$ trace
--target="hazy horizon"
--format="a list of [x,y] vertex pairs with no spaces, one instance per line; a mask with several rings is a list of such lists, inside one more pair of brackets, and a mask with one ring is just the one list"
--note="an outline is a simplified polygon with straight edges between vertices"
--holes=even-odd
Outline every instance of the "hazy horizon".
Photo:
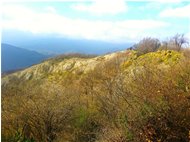
[[[72,53],[93,54],[100,55],[112,52],[124,50],[131,47],[142,39],[148,37],[159,39],[161,42],[170,38],[177,34],[184,34],[185,38],[189,38],[190,34],[189,29],[189,17],[190,2],[186,1],[178,1],[180,0],[170,1],[156,0],[147,1],[111,0],[88,0],[80,1],[74,0],[70,1],[66,0],[60,1],[42,0],[38,1],[32,0],[27,1],[17,0],[10,0],[6,1],[4,0],[2,4],[2,34],[1,42],[12,45],[12,47],[16,47],[25,48],[24,52],[18,48],[8,48],[5,45],[3,48],[7,48],[3,53],[7,59],[2,61],[10,61],[10,63],[5,62],[4,64],[8,65],[13,62],[13,66],[22,62],[15,63],[13,58],[25,61],[27,57],[22,55],[23,53],[27,53],[30,60],[36,59],[36,55],[29,51],[34,51],[42,54],[39,59],[44,59],[43,54],[46,57],[67,53]],[[14,52],[19,54],[14,54]]]
[[188,37],[190,36],[189,27],[189,16],[188,12],[190,8],[190,2],[186,1],[175,1],[171,2],[157,1],[129,1],[123,0],[111,1],[107,0],[99,1],[93,1],[56,1],[38,2],[34,1],[26,2],[6,2],[2,3],[2,37],[5,34],[13,34],[17,31],[23,34],[36,37],[43,37],[47,35],[50,37],[65,38],[72,39],[101,41],[113,43],[123,43],[136,42],[145,37],[154,37],[163,40],[176,34],[177,33],[184,34]]

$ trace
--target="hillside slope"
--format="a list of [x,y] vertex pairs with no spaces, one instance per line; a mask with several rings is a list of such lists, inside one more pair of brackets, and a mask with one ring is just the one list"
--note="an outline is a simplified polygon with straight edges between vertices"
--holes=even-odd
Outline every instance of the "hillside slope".
[[146,54],[139,57],[137,57],[137,55],[135,51],[129,50],[125,50],[127,51],[122,51],[109,54],[92,58],[88,58],[72,57],[68,58],[58,59],[56,57],[43,62],[39,64],[33,66],[22,71],[19,71],[10,75],[3,77],[2,81],[2,85],[4,85],[14,80],[26,81],[33,80],[39,81],[40,80],[58,77],[59,75],[60,79],[56,81],[62,80],[61,76],[62,77],[66,74],[70,74],[77,75],[81,76],[82,74],[86,74],[91,71],[93,71],[96,67],[101,66],[112,61],[117,60],[119,68],[121,69],[125,69],[122,71],[129,69],[135,69],[143,67],[143,65],[149,65],[154,64],[163,68],[173,64],[175,64],[182,58],[182,54],[172,51],[160,51]]
[[127,50],[101,56],[93,57],[75,57],[69,58],[63,57],[49,59],[39,64],[18,72],[4,76],[2,79],[2,139],[5,141],[14,141],[19,139],[21,141],[28,141],[61,142],[65,141],[72,142],[145,142],[163,141],[161,142],[180,141],[189,142],[190,114],[190,103],[189,99],[190,95],[190,60],[180,52],[168,50],[147,53],[139,56],[136,51],[131,50]]
[[33,66],[22,71],[19,71],[15,73],[3,77],[2,81],[2,85],[6,84],[10,82],[14,79],[21,80],[19,81],[35,80],[39,80],[46,79],[51,76],[60,76],[66,73],[75,74],[75,75],[84,74],[92,70],[99,64],[103,64],[118,56],[120,54],[126,54],[129,52],[127,51],[121,51],[121,52],[109,54],[92,58],[75,58],[75,57],[68,59],[61,59],[57,60],[56,57]]

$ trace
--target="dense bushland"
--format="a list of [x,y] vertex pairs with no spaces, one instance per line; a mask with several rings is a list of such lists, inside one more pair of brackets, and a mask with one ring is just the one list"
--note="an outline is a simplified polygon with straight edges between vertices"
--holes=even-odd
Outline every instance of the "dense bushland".
[[190,66],[189,53],[188,49],[181,49],[180,52],[171,50],[159,50],[155,52],[139,54],[138,51],[128,51],[120,53],[110,60],[103,62],[87,73],[77,75],[72,73],[63,77],[64,79],[53,83],[46,80],[37,84],[36,80],[31,80],[19,83],[12,82],[2,88],[2,141],[18,142],[67,142],[147,142],[188,142],[190,138]]

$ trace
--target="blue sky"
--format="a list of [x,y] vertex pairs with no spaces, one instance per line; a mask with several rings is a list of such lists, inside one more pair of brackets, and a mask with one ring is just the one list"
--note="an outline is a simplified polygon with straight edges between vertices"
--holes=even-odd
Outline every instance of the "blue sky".
[[136,1],[116,0],[72,1],[45,1],[37,2],[32,0],[29,2],[23,1],[6,0],[2,5],[2,26],[4,31],[8,30],[28,32],[34,35],[47,34],[70,38],[88,39],[115,42],[135,42],[145,37],[149,36],[161,39],[161,40],[165,38],[170,37],[177,33],[184,33],[188,38],[190,35],[190,2],[175,0],[176,1],[169,0],[166,2],[164,0],[156,1]]

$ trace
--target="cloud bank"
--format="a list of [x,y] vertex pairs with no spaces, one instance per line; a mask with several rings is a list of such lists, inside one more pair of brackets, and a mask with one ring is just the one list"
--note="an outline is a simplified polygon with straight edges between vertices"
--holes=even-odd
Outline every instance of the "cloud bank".
[[112,1],[110,0],[103,0],[99,1],[95,1],[90,4],[79,3],[72,6],[72,8],[79,11],[88,12],[92,14],[99,15],[99,16],[102,15],[106,14],[115,15],[121,13],[126,12],[128,7],[127,6],[126,2],[123,0]]
[[182,18],[190,18],[190,5],[186,5],[186,6],[176,8],[172,8],[166,9],[160,13],[160,16],[163,17],[167,17]]
[[150,30],[166,27],[170,25],[165,22],[161,21],[149,20],[130,20],[114,21],[94,20],[78,19],[80,18],[74,19],[70,18],[56,13],[55,9],[52,7],[46,7],[42,12],[36,12],[32,9],[23,6],[17,5],[9,5],[3,7],[3,19],[2,24],[4,29],[14,29],[31,32],[35,34],[42,33],[51,33],[58,34],[62,36],[72,37],[77,38],[100,40],[122,42],[120,41],[130,40],[132,41],[138,38],[145,36],[144,32],[148,34],[147,30],[148,31],[152,31]]

